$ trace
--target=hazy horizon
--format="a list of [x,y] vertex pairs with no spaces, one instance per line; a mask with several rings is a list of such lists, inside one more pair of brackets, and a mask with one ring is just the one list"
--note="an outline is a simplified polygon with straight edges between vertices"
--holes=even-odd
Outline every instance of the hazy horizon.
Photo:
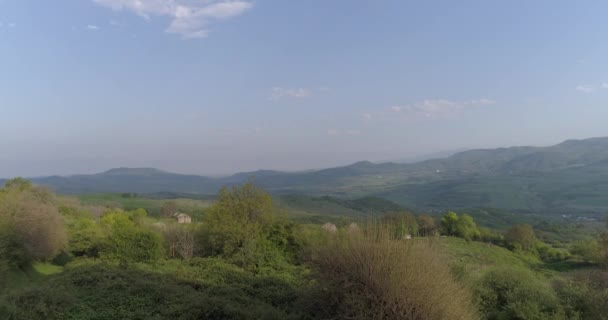
[[210,177],[224,177],[240,173],[260,171],[265,170],[287,172],[301,172],[328,169],[330,168],[346,166],[359,162],[368,161],[378,164],[383,163],[414,163],[432,159],[446,158],[454,154],[466,151],[485,149],[492,149],[529,146],[534,147],[547,147],[555,145],[568,140],[582,140],[596,138],[604,138],[602,137],[588,137],[579,139],[565,139],[558,142],[544,145],[524,145],[502,146],[487,147],[467,148],[459,148],[451,150],[443,150],[426,154],[420,154],[409,157],[396,158],[390,159],[379,159],[375,160],[367,159],[359,159],[330,165],[314,167],[289,169],[273,168],[257,168],[245,170],[238,170],[227,172],[215,172],[207,173],[203,171],[182,171],[178,168],[174,169],[168,169],[161,167],[150,166],[144,164],[135,166],[123,165],[119,165],[95,168],[88,172],[72,172],[49,174],[45,174],[26,176],[22,175],[0,176],[0,179],[6,179],[18,177],[34,178],[52,176],[62,176],[81,175],[102,173],[114,169],[120,169],[124,168],[131,169],[155,169],[171,173],[194,175],[198,175]]
[[261,169],[291,171],[334,167],[364,160],[379,161],[416,157],[448,150],[505,147],[524,145],[547,146],[571,139],[608,136],[606,103],[608,95],[608,45],[604,40],[606,3],[569,3],[552,1],[493,3],[481,1],[450,2],[358,1],[222,1],[99,0],[47,2],[28,0],[0,0],[0,155],[0,178],[98,173],[116,167],[152,167],[178,173],[221,175]]

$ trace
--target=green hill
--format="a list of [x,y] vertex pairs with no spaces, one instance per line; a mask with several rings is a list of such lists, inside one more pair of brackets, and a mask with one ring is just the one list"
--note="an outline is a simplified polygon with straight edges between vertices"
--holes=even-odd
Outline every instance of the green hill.
[[254,177],[255,183],[275,194],[305,194],[313,196],[331,195],[350,199],[369,196],[391,200],[402,206],[424,210],[473,207],[489,207],[525,213],[558,214],[602,214],[608,211],[608,138],[594,138],[582,140],[571,140],[549,147],[515,147],[464,151],[442,159],[435,159],[414,163],[383,163],[377,164],[366,161],[358,162],[348,166],[301,172],[282,172],[266,170],[216,178],[171,173],[151,168],[120,168],[93,175],[57,176],[32,179],[35,183],[48,186],[60,193],[71,194],[135,192],[135,193],[215,194],[220,187],[244,183]]

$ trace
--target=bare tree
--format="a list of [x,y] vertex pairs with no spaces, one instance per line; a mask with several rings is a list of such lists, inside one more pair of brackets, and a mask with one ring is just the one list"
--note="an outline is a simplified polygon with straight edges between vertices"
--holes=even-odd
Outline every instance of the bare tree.
[[170,217],[177,212],[178,212],[178,210],[176,202],[172,201],[168,201],[164,203],[161,208],[161,215],[164,217]]
[[192,258],[194,251],[194,247],[195,241],[194,236],[191,230],[184,227],[180,227],[177,236],[176,248],[178,253],[182,259],[188,260]]
[[192,258],[194,253],[195,241],[194,233],[192,229],[186,226],[175,224],[169,224],[163,231],[165,240],[167,244],[168,254],[171,258],[175,258],[179,257],[187,260]]

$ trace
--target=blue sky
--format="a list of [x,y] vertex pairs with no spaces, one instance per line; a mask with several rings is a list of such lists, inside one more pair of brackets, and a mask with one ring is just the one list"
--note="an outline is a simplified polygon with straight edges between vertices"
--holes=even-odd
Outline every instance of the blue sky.
[[565,139],[608,135],[608,63],[608,24],[604,23],[608,5],[602,1],[488,1],[318,0],[296,1],[275,0],[237,1],[205,0],[0,0],[0,177],[99,172],[117,166],[146,166],[186,173],[214,174],[263,169],[295,170],[340,165],[366,159],[373,161],[404,158],[451,149],[521,145],[549,145]]

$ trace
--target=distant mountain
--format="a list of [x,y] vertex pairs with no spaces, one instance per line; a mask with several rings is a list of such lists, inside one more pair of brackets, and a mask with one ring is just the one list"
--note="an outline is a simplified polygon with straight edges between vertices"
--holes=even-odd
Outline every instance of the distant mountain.
[[550,147],[518,147],[470,150],[439,159],[432,159],[414,163],[373,163],[365,160],[347,166],[302,172],[285,172],[266,170],[236,174],[231,176],[216,178],[193,175],[176,174],[151,168],[118,168],[94,175],[55,176],[32,179],[35,183],[48,186],[61,194],[117,192],[215,194],[220,187],[243,183],[254,178],[256,183],[274,193],[291,194],[296,193],[320,196],[325,195],[356,197],[372,195],[388,199],[405,206],[429,209],[436,208],[485,206],[530,212],[552,210],[561,212],[571,210],[590,212],[608,211],[608,137],[566,141]]
[[468,150],[468,148],[460,148],[458,149],[448,150],[431,153],[408,157],[396,159],[392,159],[387,161],[380,161],[379,163],[387,162],[402,163],[414,163],[432,159],[437,159],[446,158],[458,153]]

